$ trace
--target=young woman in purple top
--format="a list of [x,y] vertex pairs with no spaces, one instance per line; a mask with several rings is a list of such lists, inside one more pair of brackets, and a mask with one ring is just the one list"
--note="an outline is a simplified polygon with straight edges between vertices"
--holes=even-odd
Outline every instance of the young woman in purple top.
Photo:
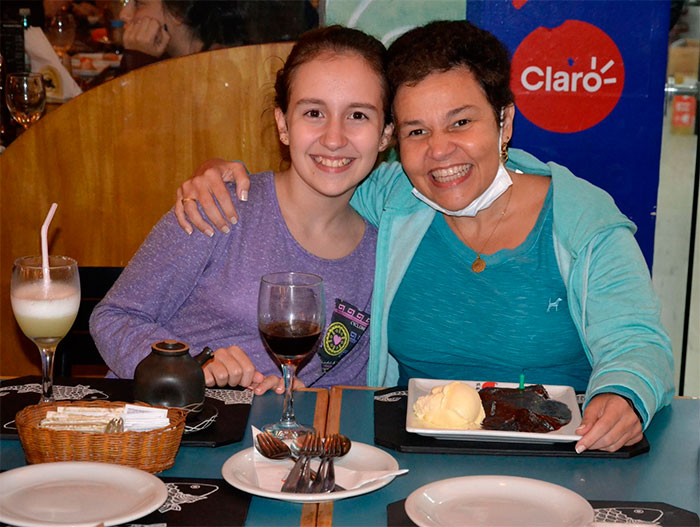
[[[284,390],[277,366],[265,351],[258,333],[256,310],[259,277],[270,272],[290,271],[309,272],[322,276],[326,291],[328,333],[314,358],[301,371],[299,377],[304,384],[325,387],[335,384],[365,384],[368,355],[369,321],[376,238],[376,230],[348,205],[354,190],[374,167],[378,153],[386,148],[393,133],[389,118],[389,93],[384,74],[384,47],[379,41],[359,31],[335,26],[314,30],[301,37],[277,77],[274,114],[281,143],[289,147],[290,165],[284,172],[260,174],[250,188],[248,201],[235,203],[249,212],[228,233],[184,233],[178,226],[172,210],[160,220],[103,301],[96,307],[90,321],[91,334],[113,375],[130,379],[138,363],[150,353],[150,344],[167,338],[186,341],[194,354],[207,345],[215,350],[215,358],[204,367],[207,386],[247,386],[259,394],[273,387],[280,393]],[[232,199],[236,199],[234,186],[229,187]]]

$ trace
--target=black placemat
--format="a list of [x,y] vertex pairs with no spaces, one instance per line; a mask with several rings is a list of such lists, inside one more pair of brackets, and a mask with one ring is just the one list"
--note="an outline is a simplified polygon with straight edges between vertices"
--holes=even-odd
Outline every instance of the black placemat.
[[[588,500],[595,510],[595,521],[625,524],[638,522],[665,527],[695,527],[700,526],[700,521],[697,514],[665,503],[651,502],[602,501]],[[405,510],[405,499],[391,503],[387,507],[387,527],[416,527],[415,523],[410,519]]]
[[165,503],[156,511],[130,524],[132,526],[140,526],[195,527],[200,526],[213,527],[244,526],[252,496],[231,486],[225,481],[221,479],[202,479],[162,477],[168,488],[168,497]]
[[484,441],[446,440],[429,437],[407,432],[405,427],[407,404],[407,387],[395,387],[374,392],[374,440],[376,444],[402,452],[413,453],[462,454],[568,457],[630,458],[648,452],[650,447],[646,437],[635,445],[624,447],[616,452],[608,452],[596,450],[587,450],[580,454],[575,452],[575,442],[561,443],[527,443]]
[[[181,446],[205,446],[214,447],[241,441],[245,432],[253,396],[252,392],[238,388],[223,388],[206,391],[205,405],[216,408],[216,420],[211,426],[199,431],[183,434]],[[76,400],[92,400],[107,399],[115,401],[133,401],[131,380],[96,378],[65,378],[57,377],[54,381],[54,394],[57,399]],[[15,414],[28,405],[36,404],[40,396],[39,385],[41,379],[37,376],[26,376],[0,382],[0,439],[17,439],[17,432],[14,423]]]

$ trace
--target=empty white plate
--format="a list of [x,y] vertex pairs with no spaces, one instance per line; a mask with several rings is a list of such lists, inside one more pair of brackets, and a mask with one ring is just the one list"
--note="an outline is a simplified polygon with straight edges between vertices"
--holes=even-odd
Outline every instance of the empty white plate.
[[107,526],[117,525],[140,518],[152,512],[162,505],[167,498],[167,487],[160,479],[144,471],[120,465],[94,462],[56,462],[23,466],[0,474],[0,521],[20,527],[29,527],[39,525],[50,527],[62,526],[93,527],[101,523]]
[[421,527],[507,527],[536,525],[540,527],[581,527],[590,524],[594,518],[594,510],[588,501],[574,492],[558,485],[534,479],[496,475],[492,476],[469,476],[446,479],[423,486],[410,494],[405,503],[405,509],[411,520]]

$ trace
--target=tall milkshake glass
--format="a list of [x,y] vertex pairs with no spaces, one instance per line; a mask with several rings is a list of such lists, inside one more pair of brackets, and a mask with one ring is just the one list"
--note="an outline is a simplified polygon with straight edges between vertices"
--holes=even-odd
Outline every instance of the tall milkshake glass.
[[11,303],[15,317],[24,334],[36,344],[41,354],[42,366],[42,394],[40,402],[53,402],[53,365],[57,345],[70,329],[76,317],[80,303],[80,286],[77,263],[73,258],[50,255],[48,259],[48,267],[43,266],[41,256],[30,256],[17,259],[14,264],[11,285]]

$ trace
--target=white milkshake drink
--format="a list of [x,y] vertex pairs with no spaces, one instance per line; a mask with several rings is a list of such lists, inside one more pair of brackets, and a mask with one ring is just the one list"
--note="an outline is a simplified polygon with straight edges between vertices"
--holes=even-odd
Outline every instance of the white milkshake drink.
[[31,282],[20,285],[12,290],[11,301],[15,317],[25,335],[41,346],[55,346],[68,332],[76,317],[80,303],[80,291],[72,286],[63,282]]

